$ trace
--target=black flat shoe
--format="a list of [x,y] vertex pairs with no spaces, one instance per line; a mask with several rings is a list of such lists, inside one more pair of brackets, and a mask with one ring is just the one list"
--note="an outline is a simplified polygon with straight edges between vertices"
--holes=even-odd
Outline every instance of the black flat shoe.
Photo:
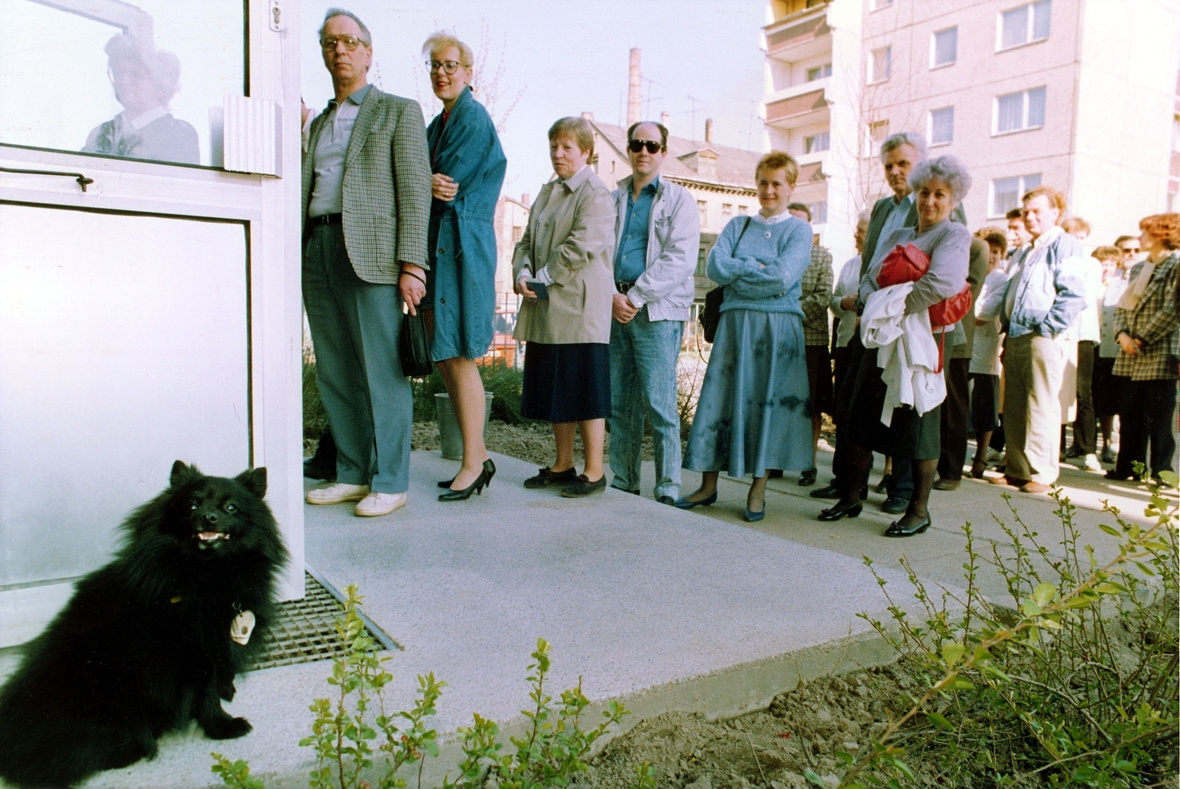
[[892,473],[888,474],[884,474],[879,482],[875,487],[875,491],[880,494],[886,494],[889,488],[889,484],[892,478]]
[[817,476],[817,469],[812,469],[801,472],[797,483],[799,486],[808,487],[815,484]]
[[523,484],[525,488],[534,489],[538,489],[560,484],[568,484],[574,482],[578,475],[576,474],[575,466],[560,472],[554,472],[548,467],[541,467],[536,475],[525,480]]
[[605,474],[596,481],[591,482],[585,474],[581,474],[576,476],[572,483],[568,485],[562,490],[561,495],[566,498],[579,498],[603,492],[606,488],[606,481]]
[[839,499],[842,495],[841,489],[835,483],[831,483],[824,487],[809,492],[810,497],[822,499]]
[[466,500],[474,493],[482,494],[482,489],[486,486],[490,486],[491,475],[486,466],[484,468],[469,487],[459,490],[449,490],[437,496],[439,501],[455,501]]
[[931,518],[928,514],[925,518],[913,526],[906,528],[900,527],[898,522],[893,522],[884,534],[888,537],[906,537],[925,532],[932,524]]
[[830,508],[822,510],[818,516],[818,520],[827,522],[836,521],[844,517],[855,518],[859,516],[863,509],[863,504],[859,503],[850,507],[842,509]]

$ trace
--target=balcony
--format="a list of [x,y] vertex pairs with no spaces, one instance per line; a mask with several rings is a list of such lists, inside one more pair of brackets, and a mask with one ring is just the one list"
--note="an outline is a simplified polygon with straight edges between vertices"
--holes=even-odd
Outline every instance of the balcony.
[[769,57],[789,62],[820,54],[831,49],[831,31],[827,24],[827,3],[819,6],[787,15],[781,19],[763,28],[767,53]]
[[786,91],[780,92],[779,97],[767,100],[765,104],[765,119],[767,123],[783,128],[792,128],[824,122],[828,115],[828,105],[823,84],[818,87],[813,87],[814,83],[808,85],[806,92]]

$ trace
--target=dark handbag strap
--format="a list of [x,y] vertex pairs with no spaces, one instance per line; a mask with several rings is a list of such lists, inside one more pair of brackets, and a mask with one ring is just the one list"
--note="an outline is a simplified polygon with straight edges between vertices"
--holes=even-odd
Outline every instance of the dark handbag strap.
[[745,222],[741,230],[737,239],[734,244],[733,251],[736,252],[738,246],[743,237],[751,222],[751,219],[748,215],[743,218],[745,218]]

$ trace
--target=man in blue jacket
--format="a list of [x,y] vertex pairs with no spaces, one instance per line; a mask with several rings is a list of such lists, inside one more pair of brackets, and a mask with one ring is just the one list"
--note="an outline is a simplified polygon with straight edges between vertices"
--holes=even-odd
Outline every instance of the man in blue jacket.
[[1058,225],[1065,211],[1065,196],[1049,186],[1038,186],[1022,198],[1025,222],[1032,239],[1018,261],[1010,263],[1009,278],[999,310],[1006,337],[1004,345],[1004,426],[1007,445],[1007,462],[1004,477],[991,480],[1030,493],[1046,493],[1059,475],[1059,441],[1062,411],[1060,396],[1066,364],[1076,356],[1076,333],[1071,329],[1085,302],[1082,263],[1085,255],[1080,241],[1067,233]]
[[686,189],[658,176],[667,151],[667,128],[656,122],[638,122],[628,129],[628,151],[632,172],[611,195],[616,209],[614,272],[617,292],[613,295],[610,347],[611,388],[610,453],[612,487],[638,494],[640,487],[640,462],[645,414],[652,422],[656,475],[655,496],[661,503],[674,504],[680,493],[681,444],[677,389],[677,365],[684,323],[689,317],[694,294],[693,276],[699,249],[699,212],[695,201]]

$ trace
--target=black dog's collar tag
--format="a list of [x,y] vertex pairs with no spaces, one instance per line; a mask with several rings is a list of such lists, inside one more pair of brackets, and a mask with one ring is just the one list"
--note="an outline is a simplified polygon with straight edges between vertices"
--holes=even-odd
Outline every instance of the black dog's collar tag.
[[247,610],[238,614],[231,623],[230,630],[230,636],[232,640],[240,645],[246,645],[253,631],[256,622],[254,614],[251,611]]

